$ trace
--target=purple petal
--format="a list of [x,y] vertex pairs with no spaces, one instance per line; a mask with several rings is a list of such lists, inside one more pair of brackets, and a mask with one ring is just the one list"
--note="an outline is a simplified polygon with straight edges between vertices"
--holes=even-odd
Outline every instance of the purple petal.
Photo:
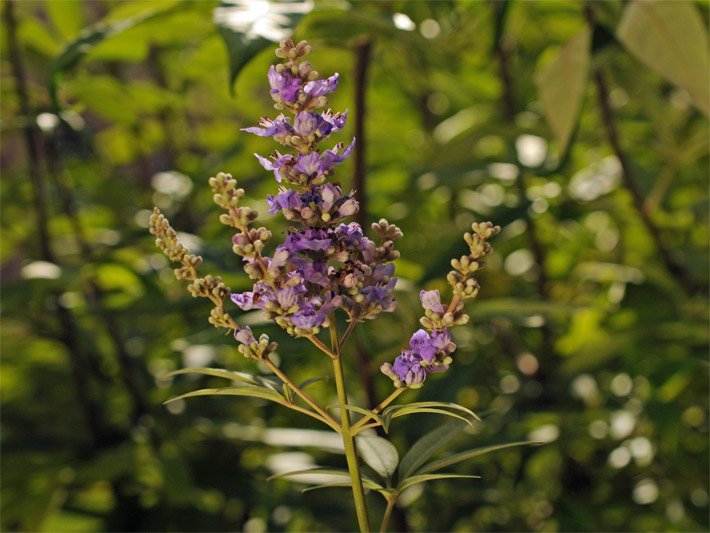
[[339,74],[336,73],[327,79],[322,79],[309,82],[304,86],[304,92],[313,98],[334,92],[338,88]]
[[423,308],[438,314],[443,315],[445,311],[441,302],[439,291],[436,289],[428,291],[421,290],[420,294],[420,298]]

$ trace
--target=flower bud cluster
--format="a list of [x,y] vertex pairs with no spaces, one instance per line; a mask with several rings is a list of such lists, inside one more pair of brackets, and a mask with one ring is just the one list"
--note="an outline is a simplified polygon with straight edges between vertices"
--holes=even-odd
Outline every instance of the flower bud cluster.
[[466,232],[463,237],[470,249],[470,253],[458,259],[452,259],[451,264],[454,269],[447,276],[447,280],[452,287],[454,295],[462,300],[475,298],[478,294],[479,286],[477,280],[471,276],[484,266],[483,258],[492,252],[492,246],[486,241],[500,232],[501,228],[489,222],[472,223],[472,232]]
[[269,337],[263,333],[257,341],[250,328],[246,327],[235,331],[235,339],[239,342],[238,351],[247,358],[256,360],[265,359],[271,352],[275,351],[277,347],[277,343],[269,341]]
[[420,298],[425,315],[419,319],[424,329],[420,329],[411,337],[409,348],[402,351],[392,364],[386,363],[381,366],[381,371],[393,380],[395,387],[418,388],[422,386],[428,374],[447,370],[452,361],[450,354],[457,348],[451,340],[449,328],[467,323],[470,319],[464,310],[463,300],[474,298],[478,294],[479,284],[471,275],[483,267],[483,258],[493,250],[487,240],[500,232],[500,228],[489,222],[472,224],[473,233],[465,233],[464,238],[470,249],[470,254],[451,261],[454,269],[447,278],[452,287],[454,296],[448,307],[443,304],[438,290],[420,291]]
[[[258,359],[265,358],[278,347],[276,343],[270,342],[267,336],[263,335],[256,343],[249,327],[240,329],[224,307],[224,301],[230,298],[231,292],[219,276],[207,275],[203,277],[198,277],[197,268],[202,262],[202,258],[189,253],[188,249],[178,241],[177,235],[167,219],[156,207],[150,218],[150,232],[156,236],[156,245],[170,260],[182,265],[174,271],[177,279],[189,281],[188,290],[193,297],[204,297],[210,299],[215,305],[211,312],[208,321],[217,328],[234,329],[237,337],[249,340],[249,344],[243,344],[238,349],[247,357]],[[229,191],[237,191],[233,186]]]
[[[245,259],[245,271],[255,282],[251,291],[231,295],[232,301],[243,310],[258,309],[293,336],[314,336],[330,324],[330,315],[338,308],[345,310],[353,321],[369,319],[384,311],[392,311],[396,305],[391,293],[396,283],[392,261],[399,255],[394,249],[394,241],[402,235],[399,229],[383,220],[374,228],[380,237],[379,245],[366,237],[357,223],[343,224],[342,220],[358,211],[358,204],[352,193],[346,194],[339,184],[327,181],[335,174],[335,166],[349,157],[354,147],[354,140],[347,148],[340,142],[330,149],[319,150],[318,144],[345,126],[347,113],[315,112],[327,103],[326,95],[337,89],[338,74],[324,80],[301,58],[310,51],[309,45],[288,40],[281,43],[276,55],[287,62],[270,67],[268,78],[276,108],[294,115],[293,120],[281,113],[276,119],[262,118],[258,126],[243,130],[262,137],[270,136],[294,152],[284,154],[277,152],[268,157],[255,154],[262,166],[273,173],[280,186],[277,194],[267,198],[270,214],[283,213],[284,217],[295,225],[288,229],[283,244],[278,245],[270,257],[261,254],[271,234],[264,228],[249,228],[256,215],[238,205],[243,192],[229,174],[220,174],[210,180],[216,203],[227,211],[221,221],[239,231],[233,237],[234,251]],[[237,338],[245,347],[254,345],[253,335],[240,332]]]

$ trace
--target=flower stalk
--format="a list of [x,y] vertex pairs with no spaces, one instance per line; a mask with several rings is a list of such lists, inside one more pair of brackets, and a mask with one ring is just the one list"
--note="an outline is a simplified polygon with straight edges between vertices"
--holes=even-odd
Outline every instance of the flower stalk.
[[330,327],[332,349],[337,355],[332,361],[338,399],[341,409],[341,419],[340,432],[345,450],[346,459],[352,485],[352,490],[359,528],[361,532],[370,532],[370,527],[366,503],[353,431],[351,425],[349,412],[347,408],[348,403],[343,366],[340,354],[339,343],[336,325],[334,319]]

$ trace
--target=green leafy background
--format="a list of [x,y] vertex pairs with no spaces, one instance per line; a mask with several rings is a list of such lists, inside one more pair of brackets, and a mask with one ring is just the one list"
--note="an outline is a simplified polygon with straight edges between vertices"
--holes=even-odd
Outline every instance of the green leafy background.
[[[359,446],[376,451],[372,477],[396,475],[396,456],[413,472],[423,458],[406,452],[429,430],[427,453],[436,461],[417,473],[435,480],[435,466],[463,477],[437,480],[404,490],[390,527],[410,531],[699,531],[708,529],[708,103],[707,2],[689,2],[363,1],[278,2],[6,0],[2,3],[1,119],[2,414],[1,527],[3,531],[327,531],[354,528],[355,518],[348,488],[300,493],[302,488],[337,481],[344,462],[336,442],[311,420],[258,399],[228,396],[162,402],[180,394],[224,385],[220,376],[166,375],[184,367],[209,366],[269,375],[237,354],[233,341],[207,324],[208,303],[190,298],[155,249],[146,228],[150,208],[157,204],[205,259],[205,270],[222,275],[235,291],[249,287],[206,186],[208,177],[221,170],[233,173],[261,213],[276,185],[250,154],[273,150],[272,143],[238,131],[272,112],[266,77],[276,36],[289,31],[313,43],[312,62],[321,73],[341,72],[341,87],[330,101],[334,110],[354,109],[356,47],[371,42],[366,97],[366,220],[388,219],[403,228],[396,312],[359,328],[346,352],[351,395],[358,406],[369,406],[357,361],[368,360],[378,401],[391,392],[391,382],[376,369],[396,355],[417,326],[419,288],[444,289],[449,259],[466,251],[461,235],[474,220],[489,219],[503,227],[481,281],[481,296],[467,307],[472,321],[453,333],[459,347],[452,370],[399,400],[457,402],[483,418],[437,447],[438,414],[389,418],[390,449],[373,436]],[[278,339],[280,366],[298,382],[329,373],[323,356],[252,315],[239,320]],[[332,382],[315,380],[307,389],[325,405],[337,404]],[[37,184],[43,183],[47,236],[38,229]],[[544,441],[543,446],[503,448],[482,458],[488,446],[527,440]],[[327,471],[288,480],[277,474],[319,465]],[[607,132],[612,125],[626,164],[623,170]],[[214,10],[231,9],[239,23],[229,27]],[[274,216],[265,221],[277,236],[286,226]],[[370,494],[372,514],[383,512],[383,501]],[[349,185],[353,169],[348,162],[338,174]],[[608,106],[604,116],[599,96],[601,78]],[[37,154],[28,156],[28,137],[36,140]],[[353,120],[339,141],[353,136]]]

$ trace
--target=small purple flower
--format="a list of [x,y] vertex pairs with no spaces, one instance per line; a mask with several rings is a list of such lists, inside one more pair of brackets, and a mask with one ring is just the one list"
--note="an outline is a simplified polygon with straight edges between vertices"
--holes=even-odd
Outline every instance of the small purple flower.
[[291,316],[291,321],[295,327],[305,330],[310,330],[321,325],[325,319],[324,315],[316,311],[312,305],[307,304]]
[[350,247],[358,242],[363,236],[362,230],[359,224],[353,222],[349,224],[341,224],[336,228],[335,233],[336,237],[343,242],[344,247]]
[[304,92],[312,97],[316,97],[331,93],[337,89],[340,74],[336,73],[326,79],[321,79],[309,82],[304,87]]
[[251,344],[257,342],[250,328],[248,326],[243,328],[237,329],[234,334],[236,340],[242,344],[247,346]]
[[452,343],[450,331],[446,328],[440,330],[434,330],[431,335],[431,343],[438,353],[448,354],[453,352],[456,348],[455,344]]
[[295,170],[308,176],[316,176],[324,173],[327,169],[324,165],[320,154],[314,151],[304,155],[299,153],[298,161],[294,167]]
[[263,137],[275,137],[277,141],[282,142],[287,135],[294,133],[294,129],[289,122],[291,120],[283,115],[279,115],[276,119],[272,120],[267,117],[261,118],[257,127],[242,128],[241,131],[254,134]]
[[283,248],[288,250],[292,253],[308,250],[319,251],[326,251],[333,245],[326,231],[309,228],[302,232],[289,233],[284,241]]
[[425,310],[431,311],[440,315],[446,314],[440,299],[440,295],[438,290],[435,289],[430,291],[425,291],[423,289],[420,293],[420,298],[422,305]]
[[417,388],[421,387],[426,378],[426,372],[424,368],[421,364],[421,359],[415,354],[409,351],[404,351],[401,355],[396,358],[392,366],[392,370],[400,380],[410,388]]
[[327,150],[323,153],[324,165],[328,169],[332,168],[334,164],[339,164],[350,156],[354,148],[356,140],[353,138],[351,143],[343,150],[342,154],[338,152],[344,147],[344,143],[339,143],[331,149]]
[[302,80],[297,77],[293,77],[289,71],[285,70],[281,72],[277,72],[276,68],[272,65],[269,69],[268,74],[268,78],[271,89],[270,93],[275,101],[282,100],[288,102],[295,102],[302,84]]
[[410,340],[410,347],[412,351],[418,355],[427,363],[431,363],[436,355],[436,348],[433,346],[431,337],[424,329],[420,329],[413,334]]
[[353,198],[348,197],[347,199],[338,206],[338,215],[342,217],[351,216],[359,210],[359,205],[357,201]]
[[287,310],[296,305],[297,305],[299,297],[299,292],[297,288],[292,286],[286,286],[288,287],[281,288],[277,290],[276,295],[277,302],[282,309]]
[[288,189],[289,190],[282,190],[278,195],[267,195],[267,202],[269,206],[268,214],[275,214],[280,211],[286,209],[299,209],[301,206],[301,196],[297,191]]
[[293,160],[293,156],[289,154],[283,155],[276,151],[276,156],[271,160],[255,153],[257,159],[264,169],[273,171],[276,181],[280,183],[282,180],[279,170]]
[[344,128],[347,119],[348,109],[342,113],[335,113],[334,115],[330,115],[330,110],[321,114],[325,121],[329,123],[332,127],[331,134]]
[[257,307],[255,303],[254,296],[254,292],[247,291],[242,293],[235,293],[231,294],[231,300],[244,311],[248,311],[253,309]]
[[322,128],[324,124],[327,124],[321,115],[317,113],[308,111],[304,111],[297,114],[295,118],[294,123],[295,130],[301,137],[306,138]]
[[311,261],[305,258],[297,256],[291,258],[292,264],[303,279],[308,282],[325,287],[331,283],[331,279],[327,274],[327,266],[325,262],[319,261]]

